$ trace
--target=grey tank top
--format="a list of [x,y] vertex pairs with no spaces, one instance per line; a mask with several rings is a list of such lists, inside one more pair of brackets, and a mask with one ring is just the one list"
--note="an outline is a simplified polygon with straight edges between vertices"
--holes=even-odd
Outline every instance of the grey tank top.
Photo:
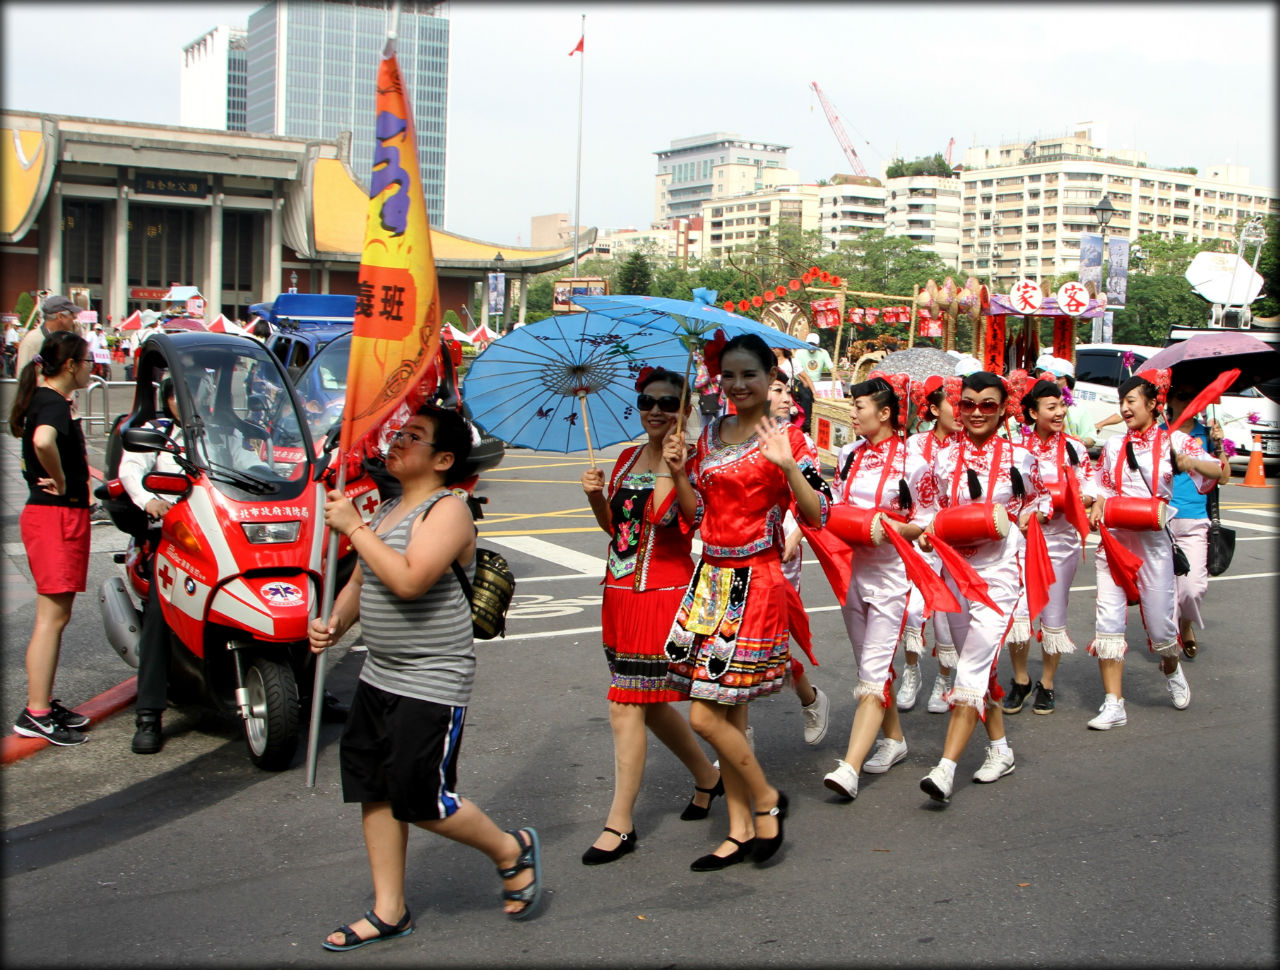
[[[360,617],[363,637],[369,653],[359,678],[372,686],[391,693],[455,707],[468,705],[474,680],[475,658],[470,605],[452,568],[446,569],[434,586],[416,599],[406,600],[394,595],[362,560],[363,582],[360,597]],[[410,539],[412,527],[440,499],[451,493],[443,489],[412,510],[382,540],[403,555]],[[397,497],[383,506],[371,524],[374,528],[401,502]],[[474,560],[465,570],[471,579],[475,569]]]

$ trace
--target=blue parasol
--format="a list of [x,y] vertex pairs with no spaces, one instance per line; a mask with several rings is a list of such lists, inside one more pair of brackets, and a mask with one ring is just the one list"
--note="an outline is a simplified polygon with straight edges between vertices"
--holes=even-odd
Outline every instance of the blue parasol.
[[594,467],[594,448],[636,439],[642,429],[636,407],[635,381],[643,367],[652,366],[680,372],[686,364],[686,348],[675,335],[589,312],[556,316],[515,328],[489,345],[471,364],[463,382],[463,396],[473,420],[486,432],[513,446],[567,453],[587,449]]
[[574,296],[574,302],[589,311],[626,321],[634,325],[652,329],[669,330],[684,338],[689,349],[695,349],[689,341],[707,342],[717,329],[723,329],[729,339],[741,334],[752,333],[762,338],[771,347],[790,349],[808,349],[808,343],[774,328],[712,305],[717,295],[716,291],[699,289],[694,291],[695,300],[690,301],[659,297],[632,295],[600,296]]

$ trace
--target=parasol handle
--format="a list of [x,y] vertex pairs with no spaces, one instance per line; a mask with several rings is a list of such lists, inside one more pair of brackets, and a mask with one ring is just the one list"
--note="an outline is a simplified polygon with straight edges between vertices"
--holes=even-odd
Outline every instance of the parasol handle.
[[677,431],[682,434],[684,433],[691,375],[693,356],[693,349],[691,348],[686,360],[686,368],[684,378],[684,383],[681,389],[680,404],[677,425]]
[[596,462],[594,456],[594,451],[590,437],[589,422],[586,404],[586,392],[580,390],[577,394],[580,403],[583,422],[584,433],[590,462],[592,470],[596,469]]

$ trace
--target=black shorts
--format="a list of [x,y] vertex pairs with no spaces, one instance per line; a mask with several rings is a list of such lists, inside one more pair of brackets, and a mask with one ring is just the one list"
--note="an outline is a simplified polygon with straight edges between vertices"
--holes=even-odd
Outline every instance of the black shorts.
[[459,809],[462,799],[455,793],[457,760],[467,708],[453,707],[386,692],[359,681],[341,740],[340,761],[344,802],[390,802],[394,818],[406,822],[446,819]]

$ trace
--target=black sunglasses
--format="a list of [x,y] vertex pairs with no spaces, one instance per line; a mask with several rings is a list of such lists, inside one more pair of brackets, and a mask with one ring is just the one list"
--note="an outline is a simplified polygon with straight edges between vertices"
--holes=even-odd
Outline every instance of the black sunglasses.
[[643,393],[637,396],[636,406],[641,412],[650,410],[656,405],[663,413],[674,413],[678,411],[680,404],[680,399],[676,396],[664,396],[657,398]]

